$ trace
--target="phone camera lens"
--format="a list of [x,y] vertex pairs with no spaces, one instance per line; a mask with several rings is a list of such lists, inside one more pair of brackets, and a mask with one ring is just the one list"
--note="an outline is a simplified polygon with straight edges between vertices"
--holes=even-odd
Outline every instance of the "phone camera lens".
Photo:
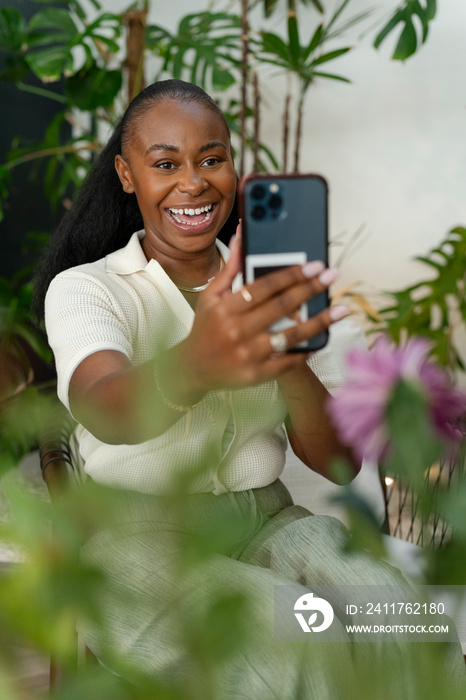
[[256,205],[252,210],[252,218],[258,220],[262,220],[266,215],[266,210],[264,206],[260,205]]
[[270,197],[269,202],[269,206],[273,209],[277,209],[281,207],[282,203],[282,197],[279,195],[275,194]]
[[251,190],[251,196],[253,199],[260,200],[264,198],[266,194],[266,190],[264,186],[259,184],[255,184]]

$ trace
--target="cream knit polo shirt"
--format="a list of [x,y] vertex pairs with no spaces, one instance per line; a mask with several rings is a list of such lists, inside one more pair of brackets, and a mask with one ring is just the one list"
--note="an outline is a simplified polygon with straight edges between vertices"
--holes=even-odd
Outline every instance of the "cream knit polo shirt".
[[[77,433],[86,472],[97,482],[111,486],[158,494],[166,493],[173,486],[173,478],[183,480],[190,493],[239,491],[271,484],[281,473],[285,463],[286,437],[282,426],[286,415],[286,407],[275,380],[256,387],[241,390],[209,392],[189,414],[185,414],[161,436],[136,445],[112,445],[101,442],[82,426],[78,426]],[[134,233],[126,246],[98,261],[72,268],[61,273],[51,282],[46,298],[45,311],[48,339],[54,353],[58,379],[58,396],[69,410],[68,389],[73,372],[88,355],[103,350],[114,350],[124,353],[135,366],[148,361],[164,350],[182,341],[190,333],[195,312],[156,260],[147,261],[140,243],[145,231]],[[327,387],[340,380],[329,354],[325,349],[314,355],[311,366]],[[221,255],[228,260],[229,249],[217,240]],[[233,291],[241,287],[241,279],[236,279]]]

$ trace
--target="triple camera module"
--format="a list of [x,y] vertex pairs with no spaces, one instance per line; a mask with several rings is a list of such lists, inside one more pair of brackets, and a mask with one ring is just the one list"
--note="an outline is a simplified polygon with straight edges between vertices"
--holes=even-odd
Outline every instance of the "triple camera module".
[[259,221],[270,218],[275,219],[279,217],[283,202],[280,192],[280,187],[277,183],[273,183],[267,184],[255,184],[252,188],[250,193],[251,201],[251,216],[254,220]]

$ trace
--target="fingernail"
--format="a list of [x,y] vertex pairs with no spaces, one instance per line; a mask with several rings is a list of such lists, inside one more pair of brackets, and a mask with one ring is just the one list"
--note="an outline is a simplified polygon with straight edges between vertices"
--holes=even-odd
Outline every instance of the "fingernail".
[[302,268],[303,273],[306,277],[311,278],[315,276],[321,272],[325,267],[323,261],[312,261],[304,264]]
[[336,268],[326,268],[319,276],[319,281],[326,286],[330,286],[337,278],[339,274],[339,270]]
[[341,305],[331,306],[329,310],[329,316],[332,321],[338,321],[349,315],[350,311],[348,307]]

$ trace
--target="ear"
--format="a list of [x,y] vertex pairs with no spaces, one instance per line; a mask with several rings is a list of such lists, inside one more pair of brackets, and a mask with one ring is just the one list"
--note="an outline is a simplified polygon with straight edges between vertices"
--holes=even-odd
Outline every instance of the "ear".
[[129,193],[134,193],[134,189],[131,172],[129,165],[122,156],[118,154],[115,158],[114,164],[124,192]]

